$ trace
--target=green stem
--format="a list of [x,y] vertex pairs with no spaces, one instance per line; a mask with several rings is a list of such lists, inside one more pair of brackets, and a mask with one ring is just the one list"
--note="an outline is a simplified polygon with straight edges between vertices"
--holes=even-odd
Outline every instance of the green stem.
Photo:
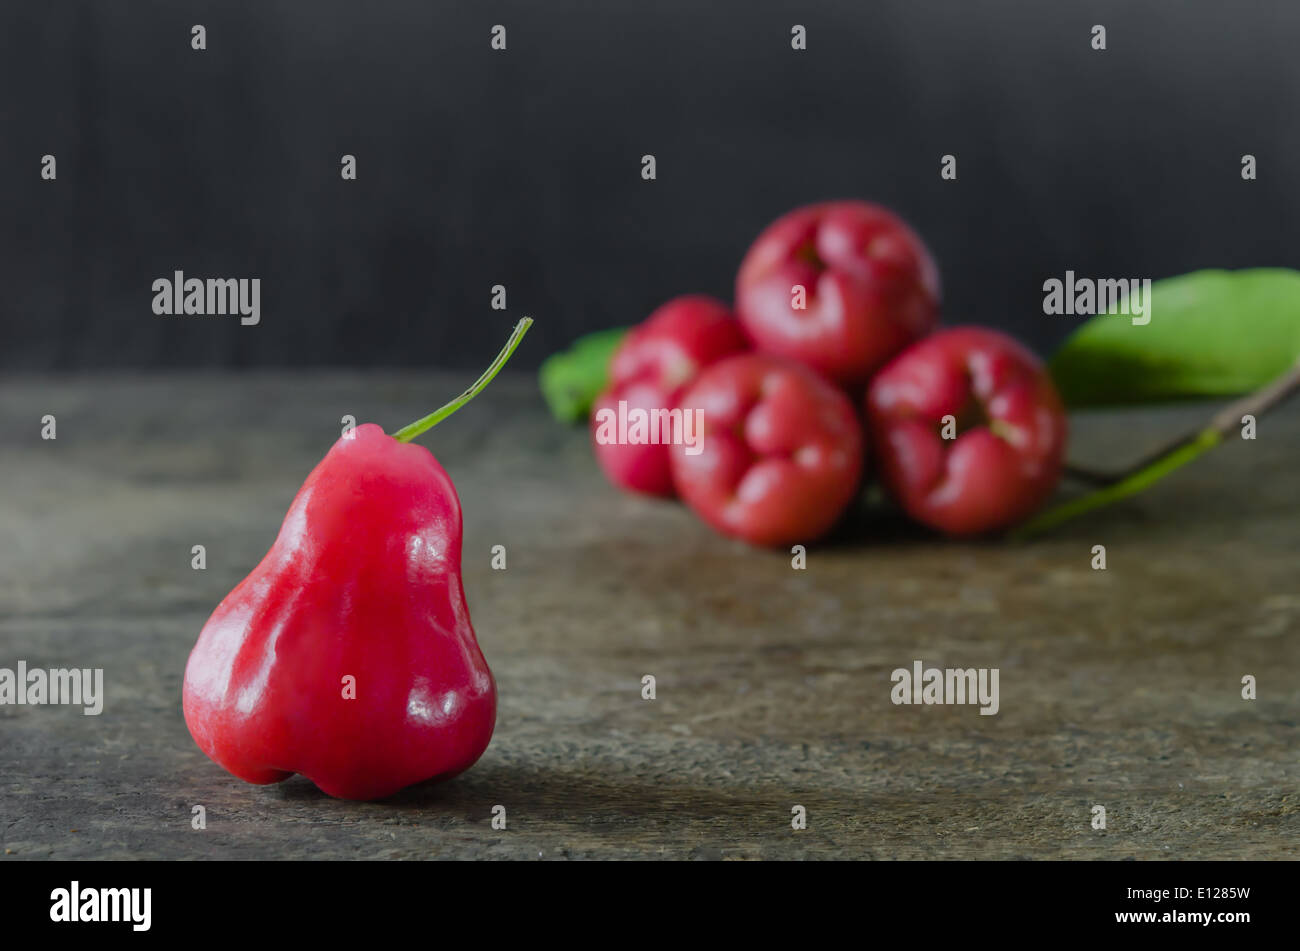
[[472,385],[458,397],[426,416],[404,427],[391,435],[399,442],[409,442],[429,430],[464,406],[488,385],[509,359],[533,322],[531,318],[525,317],[519,321],[507,342],[494,361]]
[[1138,493],[1160,479],[1218,445],[1224,437],[1217,429],[1206,429],[1184,444],[1128,476],[1120,481],[1050,509],[1032,519],[1013,531],[1010,536],[1014,540],[1021,540],[1043,533],[1070,519]]
[[1259,390],[1223,408],[1198,430],[1169,445],[1125,471],[1114,475],[1074,469],[1072,473],[1103,487],[1091,493],[1053,508],[1037,516],[1011,532],[1010,539],[1020,540],[1040,534],[1072,518],[1135,494],[1221,443],[1241,422],[1245,415],[1258,416],[1276,407],[1300,391],[1300,358],[1293,367]]

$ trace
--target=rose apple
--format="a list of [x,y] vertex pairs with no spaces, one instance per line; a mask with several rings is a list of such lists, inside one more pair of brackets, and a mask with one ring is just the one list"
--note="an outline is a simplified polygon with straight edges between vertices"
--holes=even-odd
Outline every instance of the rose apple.
[[744,334],[730,309],[721,301],[702,295],[687,295],[670,300],[652,313],[644,322],[631,330],[611,357],[608,388],[595,401],[591,418],[593,448],[598,462],[612,483],[634,491],[661,496],[673,496],[667,442],[605,441],[604,436],[610,429],[599,424],[612,413],[617,418],[621,402],[625,411],[671,410],[676,407],[677,397],[702,369],[721,358],[748,348]]
[[837,201],[800,208],[776,220],[762,232],[744,257],[736,281],[736,309],[743,326],[758,350],[783,355],[814,368],[841,385],[852,387],[865,383],[871,374],[900,350],[932,329],[938,314],[940,288],[937,268],[922,241],[903,221],[882,206],[856,201]]
[[856,495],[863,464],[863,435],[852,404],[840,390],[805,366],[768,354],[743,354],[724,359],[705,370],[678,400],[682,411],[700,413],[701,444],[694,453],[689,446],[673,445],[671,455],[673,480],[681,497],[698,515],[717,530],[757,545],[771,546],[813,541],[831,528]]
[[964,326],[940,332],[905,349],[872,380],[866,396],[866,414],[883,483],[908,514],[916,520],[950,535],[971,535],[1006,527],[1028,516],[1050,496],[1061,476],[1067,429],[1063,405],[1042,363],[1012,338],[994,330]]

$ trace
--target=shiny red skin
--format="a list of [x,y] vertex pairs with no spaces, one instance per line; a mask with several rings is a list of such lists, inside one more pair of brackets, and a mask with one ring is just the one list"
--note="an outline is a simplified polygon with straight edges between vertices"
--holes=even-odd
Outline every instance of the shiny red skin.
[[672,472],[680,496],[698,515],[718,531],[763,547],[813,541],[831,529],[857,493],[863,465],[863,435],[852,404],[840,390],[805,367],[772,355],[746,354],[728,358],[706,369],[678,401],[683,410],[698,409],[703,413],[702,452],[689,456],[682,445],[672,446]]
[[748,343],[732,311],[722,302],[704,295],[685,295],[669,301],[654,311],[644,322],[631,330],[610,359],[609,386],[594,403],[591,419],[592,444],[596,458],[611,482],[621,487],[649,495],[670,497],[675,494],[670,472],[668,444],[601,443],[596,440],[598,412],[606,408],[617,411],[619,400],[626,400],[629,409],[673,409],[682,390],[707,366],[726,356],[748,349]]
[[[901,350],[930,331],[938,318],[940,285],[937,267],[921,239],[899,218],[881,206],[859,201],[836,201],[799,208],[776,220],[758,236],[741,263],[736,282],[736,307],[739,319],[758,350],[788,357],[813,368],[849,389],[865,383],[870,375]],[[794,308],[791,289],[798,284],[806,289],[806,309]]]
[[[981,534],[1010,526],[1031,514],[1052,494],[1061,476],[1067,436],[1066,414],[1056,390],[1039,358],[1010,337],[986,328],[962,327],[939,332],[904,351],[873,379],[866,396],[866,413],[883,484],[912,518],[952,536]],[[943,416],[951,415],[957,420],[957,438],[942,439]]]
[[[219,605],[201,631],[186,668],[183,695],[184,718],[197,744],[218,764],[249,783],[274,783],[301,772],[332,797],[361,800],[383,798],[411,784],[467,770],[486,749],[495,725],[496,689],[472,628],[461,581],[462,518],[458,496],[449,477],[427,448],[396,441],[372,423],[339,440],[310,474],[289,509],[274,545],[258,566]],[[344,699],[343,677],[355,677],[355,699]]]

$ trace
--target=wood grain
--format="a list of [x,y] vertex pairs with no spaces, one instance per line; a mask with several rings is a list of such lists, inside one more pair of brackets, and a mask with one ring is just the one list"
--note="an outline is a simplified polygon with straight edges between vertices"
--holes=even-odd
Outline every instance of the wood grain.
[[[715,536],[680,506],[625,497],[603,483],[582,432],[551,423],[528,377],[505,374],[473,406],[422,439],[457,481],[466,514],[465,583],[479,640],[500,684],[498,732],[480,763],[462,777],[368,805],[331,800],[300,776],[274,787],[251,787],[225,774],[194,747],[179,712],[185,659],[209,611],[269,548],[292,495],[335,438],[344,413],[394,429],[425,413],[469,381],[443,375],[266,375],[31,378],[0,382],[0,665],[104,667],[107,698],[101,717],[62,707],[0,707],[0,838],[4,858],[1176,858],[1295,857],[1298,841],[1297,750],[1300,686],[1297,485],[1300,407],[1262,419],[1256,441],[1235,440],[1148,493],[1028,545],[939,542],[878,511],[860,512],[834,540],[810,549],[806,571],[792,570],[788,554],[756,551]],[[1077,416],[1072,457],[1116,467],[1205,415],[1205,406]],[[928,666],[1000,668],[1001,712],[985,718],[974,707],[894,706],[889,672],[919,659]],[[40,418],[56,415],[58,439],[40,440]],[[1244,674],[1258,677],[1259,700],[1240,698]],[[1094,544],[1107,546],[1107,571],[1089,568]],[[207,570],[191,570],[192,545],[206,545]],[[657,700],[641,700],[642,675],[657,677]],[[494,544],[507,546],[507,570],[490,569]],[[1092,805],[1107,807],[1107,830],[1090,828]],[[790,829],[793,805],[807,807],[808,829]],[[507,830],[491,829],[493,805],[507,806]],[[207,830],[190,828],[193,805],[207,808]]]

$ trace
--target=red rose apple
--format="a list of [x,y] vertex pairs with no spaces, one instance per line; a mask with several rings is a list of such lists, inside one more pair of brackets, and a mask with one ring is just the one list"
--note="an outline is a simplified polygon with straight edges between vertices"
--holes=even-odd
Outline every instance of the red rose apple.
[[1063,405],[1042,363],[1019,343],[1002,333],[983,328],[965,327],[942,331],[909,347],[872,379],[866,398],[867,418],[883,483],[910,517],[950,535],[970,535],[1006,527],[1028,516],[1050,496],[1061,476],[1067,429]]
[[910,343],[928,333],[937,319],[940,295],[938,271],[922,240],[900,219],[882,206],[856,201],[820,203],[792,211],[767,227],[752,245],[741,264],[736,283],[736,312],[758,350],[788,357],[812,367],[845,387],[865,383],[872,373]]
[[682,499],[704,520],[719,531],[757,545],[771,546],[816,540],[832,527],[856,495],[863,463],[863,436],[852,404],[841,391],[804,366],[772,355],[746,354],[726,358],[704,371],[679,400],[682,411],[700,413],[700,446],[673,445],[671,455],[673,480]]
[[[747,341],[731,310],[722,302],[703,295],[688,295],[669,300],[629,333],[610,359],[608,389],[594,402],[591,420],[593,447],[598,462],[612,483],[634,491],[661,496],[673,496],[668,442],[609,440],[610,427],[602,425],[612,416],[618,420],[621,402],[624,416],[633,411],[674,410],[678,396],[703,368],[728,355],[747,349]],[[642,435],[632,428],[631,435],[635,439]]]

